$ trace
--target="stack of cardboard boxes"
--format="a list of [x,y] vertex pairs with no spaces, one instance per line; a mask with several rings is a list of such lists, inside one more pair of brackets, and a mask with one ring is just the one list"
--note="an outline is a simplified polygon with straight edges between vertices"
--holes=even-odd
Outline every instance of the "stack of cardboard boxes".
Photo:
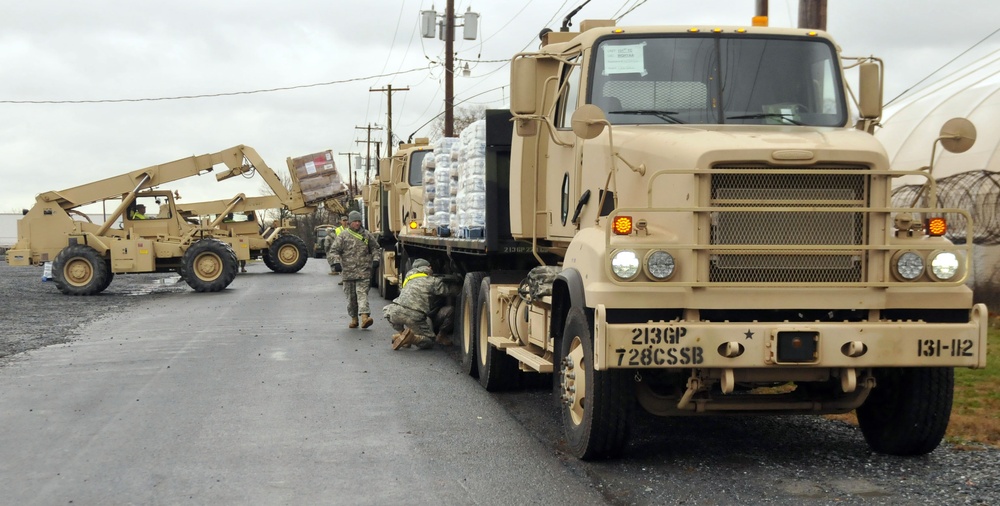
[[321,152],[287,159],[288,169],[296,175],[305,201],[310,203],[322,201],[341,194],[347,192],[347,187],[335,166],[332,151],[328,150]]

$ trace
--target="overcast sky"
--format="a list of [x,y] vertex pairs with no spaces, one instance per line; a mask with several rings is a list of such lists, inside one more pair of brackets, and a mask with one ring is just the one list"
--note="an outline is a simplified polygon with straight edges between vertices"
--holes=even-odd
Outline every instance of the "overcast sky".
[[[365,131],[356,127],[386,124],[386,93],[369,91],[377,87],[410,88],[393,94],[393,131],[400,137],[430,135],[430,127],[419,128],[443,110],[443,41],[419,37],[419,11],[435,8],[442,13],[445,0],[240,0],[175,0],[167,3],[141,0],[33,0],[29,2],[5,1],[0,13],[0,212],[16,212],[32,206],[37,193],[67,188],[152,165],[244,144],[254,147],[272,168],[285,172],[285,159],[320,151],[365,152]],[[886,59],[886,98],[894,97],[1000,28],[1000,4],[995,0],[968,0],[958,3],[924,0],[829,0],[827,28],[848,56],[875,55]],[[507,105],[510,55],[537,46],[537,33],[544,27],[558,29],[564,16],[584,0],[456,0],[456,12],[480,12],[479,39],[456,41],[457,58],[469,64],[472,76],[455,78],[455,100],[498,109]],[[614,18],[635,6],[618,24],[680,24],[748,25],[754,13],[755,0],[592,0],[574,19],[574,27],[583,19]],[[173,184],[188,202],[231,197],[237,193],[260,194],[260,180],[218,183],[209,176]],[[797,23],[798,0],[770,0],[770,25],[791,28]],[[990,36],[962,61],[1000,49],[1000,36]],[[337,156],[338,167],[346,168],[347,156]],[[385,133],[375,132],[373,138],[385,142]]]

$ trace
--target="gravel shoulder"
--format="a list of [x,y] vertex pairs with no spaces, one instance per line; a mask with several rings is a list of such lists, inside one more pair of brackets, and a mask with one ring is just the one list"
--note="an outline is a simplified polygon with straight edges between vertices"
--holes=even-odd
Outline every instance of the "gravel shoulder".
[[0,261],[0,346],[0,361],[13,355],[42,347],[72,341],[80,326],[110,313],[121,312],[140,300],[139,295],[154,296],[158,294],[189,290],[186,284],[177,282],[178,276],[174,274],[148,274],[118,275],[104,292],[95,296],[81,297],[63,296],[52,281],[42,281],[42,268],[38,266],[18,267]]

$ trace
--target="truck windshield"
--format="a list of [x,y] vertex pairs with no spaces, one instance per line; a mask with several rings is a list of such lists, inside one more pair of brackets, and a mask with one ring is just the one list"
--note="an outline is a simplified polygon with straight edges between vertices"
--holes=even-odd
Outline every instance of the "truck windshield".
[[602,108],[612,124],[747,124],[841,126],[848,120],[837,56],[833,46],[824,39],[793,37],[764,37],[734,34],[684,35],[615,38],[601,40],[594,51],[588,101]]

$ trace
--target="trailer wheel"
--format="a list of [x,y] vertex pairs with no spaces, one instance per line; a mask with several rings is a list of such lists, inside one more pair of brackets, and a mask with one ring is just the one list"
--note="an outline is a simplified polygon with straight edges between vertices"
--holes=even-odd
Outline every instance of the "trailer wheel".
[[479,305],[478,301],[479,289],[485,276],[485,272],[470,272],[466,274],[459,302],[459,309],[456,321],[455,330],[459,334],[453,337],[461,344],[461,370],[473,377],[478,377],[475,334],[477,327],[476,319]]
[[271,270],[278,273],[293,273],[297,272],[303,268],[308,258],[308,252],[306,244],[302,239],[295,235],[291,234],[280,235],[269,248],[269,256],[273,261],[274,266],[268,265]]
[[107,261],[92,247],[80,244],[73,244],[61,250],[53,260],[53,279],[61,293],[69,295],[91,295],[102,292],[110,283],[111,276]]
[[488,337],[491,332],[490,305],[490,278],[486,277],[482,281],[478,299],[479,309],[477,317],[476,334],[477,367],[479,372],[479,383],[488,391],[501,391],[516,387],[519,376],[517,362],[503,350],[490,346],[488,342]]
[[880,453],[901,456],[923,455],[932,451],[940,444],[949,423],[954,386],[954,372],[952,368],[923,368],[875,369],[876,386],[862,405],[856,411],[859,425],[866,441],[873,450]]
[[185,251],[183,259],[184,267],[184,278],[191,288],[199,292],[214,292],[223,290],[235,279],[239,267],[235,252],[228,244],[216,239],[206,238],[198,241],[193,244]]
[[633,394],[629,387],[629,378],[624,370],[594,371],[594,347],[591,331],[593,327],[583,309],[574,306],[568,313],[561,342],[560,384],[561,412],[564,430],[568,446],[574,455],[585,460],[609,458],[619,455],[627,444],[633,399]]

